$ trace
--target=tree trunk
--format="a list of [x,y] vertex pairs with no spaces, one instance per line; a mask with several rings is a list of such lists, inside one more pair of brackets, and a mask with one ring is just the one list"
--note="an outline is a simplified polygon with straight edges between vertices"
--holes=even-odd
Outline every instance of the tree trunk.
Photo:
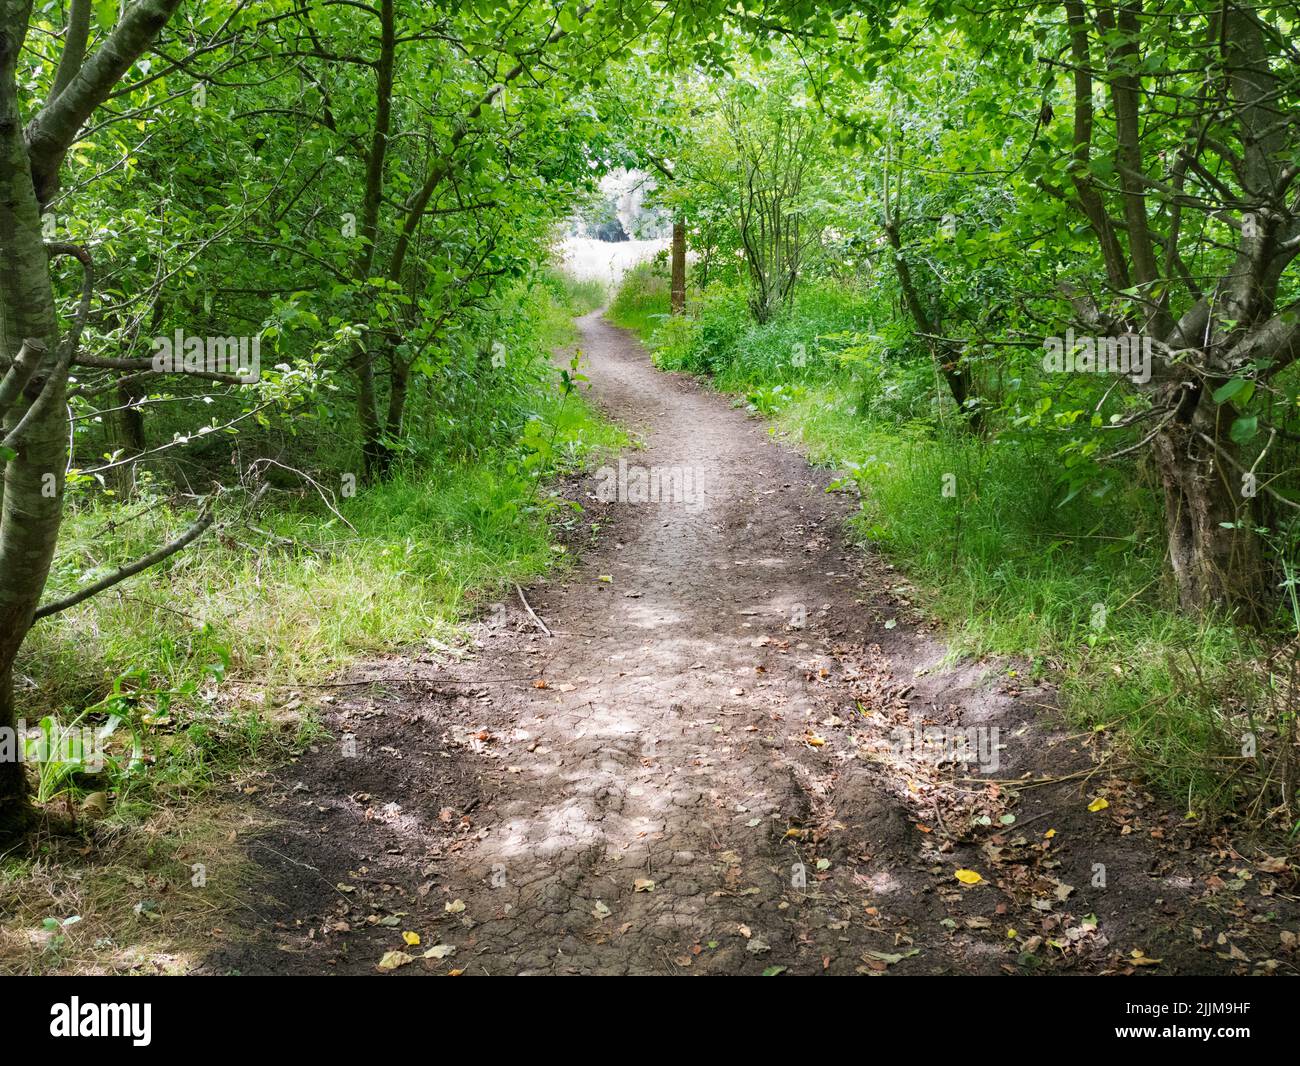
[[[144,389],[138,381],[127,381],[119,385],[115,392],[117,405],[120,409],[114,413],[113,424],[116,448],[121,450],[123,459],[140,455],[146,448],[146,444],[143,411],[135,405],[146,394]],[[136,467],[134,463],[126,462],[113,471],[115,489],[124,499],[134,493]]]
[[672,230],[671,261],[671,314],[676,315],[684,314],[686,299],[686,229],[684,220],[679,219],[674,222]]
[[[65,375],[59,374],[45,386],[54,391],[43,412],[16,443],[16,455],[5,464],[3,506],[0,515],[0,729],[16,730],[16,712],[12,688],[13,663],[30,625],[52,561],[61,519],[63,485],[66,462]],[[27,337],[41,341],[46,347],[45,360],[19,402],[5,415],[4,432],[14,429],[44,385],[57,358],[59,334],[49,265],[15,86],[15,65],[25,25],[0,25],[0,263],[0,366],[9,366]],[[0,831],[20,829],[31,815],[22,763],[0,763]]]
[[969,429],[976,434],[982,431],[983,415],[978,405],[967,404],[972,394],[967,372],[960,366],[960,354],[938,338],[939,326],[926,310],[918,292],[902,247],[900,231],[896,221],[886,220],[884,230],[893,252],[893,262],[905,305],[923,339],[930,350]]
[[[0,841],[12,840],[21,836],[31,823],[33,813],[28,797],[24,762],[13,760],[0,760]],[[16,730],[16,717],[12,681],[12,667],[0,673],[0,726]],[[15,732],[13,742],[16,748],[22,742]]]
[[[405,409],[409,388],[410,364],[394,356],[390,359],[391,369],[389,393],[385,426],[385,439],[392,441],[398,440],[402,437]],[[382,454],[378,456],[376,461],[375,478],[381,480],[391,475],[394,457],[393,449],[383,445]]]
[[[12,686],[14,661],[30,626],[53,560],[62,514],[67,451],[65,404],[67,371],[88,306],[92,264],[84,251],[61,250],[80,259],[86,272],[78,323],[62,348],[48,252],[42,237],[41,213],[58,191],[62,159],[79,131],[173,14],[181,0],[139,0],[124,8],[117,24],[89,58],[82,60],[82,12],[69,30],[56,81],[64,87],[24,125],[25,109],[20,101],[16,69],[32,13],[32,0],[0,0],[0,265],[0,369],[7,367],[28,340],[45,351],[45,357],[19,401],[4,416],[6,436],[22,424],[4,468],[3,502],[0,506],[0,728],[16,731],[16,709]],[[30,809],[22,763],[0,763],[0,832],[13,833],[30,819]]]
[[[1198,412],[1189,423],[1174,422],[1153,440],[1155,460],[1165,500],[1165,519],[1169,559],[1181,607],[1189,611],[1221,610],[1234,614],[1241,622],[1259,623],[1267,612],[1267,574],[1257,533],[1254,501],[1239,471],[1227,460],[1237,452],[1234,444],[1216,433],[1211,420]],[[1202,440],[1201,433],[1215,440],[1216,447]]]

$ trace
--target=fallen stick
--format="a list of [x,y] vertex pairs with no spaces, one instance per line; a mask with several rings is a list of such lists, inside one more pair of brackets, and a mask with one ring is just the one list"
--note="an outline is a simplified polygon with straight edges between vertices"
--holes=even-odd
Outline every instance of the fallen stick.
[[530,606],[520,585],[516,582],[514,584],[520,600],[523,606],[532,620],[549,638],[553,638],[553,634],[545,624],[536,614]]
[[470,679],[401,676],[368,678],[346,681],[313,683],[298,682],[271,683],[253,679],[223,678],[225,683],[257,687],[281,689],[312,688],[337,688],[361,686],[373,684],[416,684],[420,683],[458,685],[472,685],[505,683],[523,681],[536,681],[541,679],[527,676],[494,678]]

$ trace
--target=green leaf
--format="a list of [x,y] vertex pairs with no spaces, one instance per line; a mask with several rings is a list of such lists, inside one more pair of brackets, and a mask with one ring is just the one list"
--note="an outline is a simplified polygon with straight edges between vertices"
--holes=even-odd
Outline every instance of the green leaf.
[[1233,423],[1230,430],[1230,437],[1232,441],[1240,445],[1245,444],[1255,437],[1258,431],[1258,416],[1246,416],[1236,419]]
[[1216,404],[1221,404],[1232,399],[1240,393],[1249,383],[1244,378],[1233,378],[1213,392],[1212,397]]

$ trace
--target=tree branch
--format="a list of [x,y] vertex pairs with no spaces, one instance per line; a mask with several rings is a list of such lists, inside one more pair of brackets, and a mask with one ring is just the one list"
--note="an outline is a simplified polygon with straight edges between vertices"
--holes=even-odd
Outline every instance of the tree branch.
[[63,598],[40,607],[34,612],[33,622],[47,616],[63,611],[82,602],[177,553],[198,538],[214,522],[209,499],[204,501],[198,518],[178,537],[147,555],[116,570],[88,586]]

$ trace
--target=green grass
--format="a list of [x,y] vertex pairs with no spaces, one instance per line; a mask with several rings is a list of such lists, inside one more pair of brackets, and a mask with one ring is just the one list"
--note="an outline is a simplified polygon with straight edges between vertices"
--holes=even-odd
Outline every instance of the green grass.
[[642,263],[634,266],[626,274],[623,283],[615,293],[606,314],[609,320],[620,327],[633,330],[644,339],[649,338],[657,327],[667,319],[669,310],[669,282],[662,269],[650,263]]
[[[237,767],[289,751],[315,735],[314,699],[288,700],[293,686],[326,680],[364,656],[407,648],[428,649],[457,640],[463,622],[511,587],[564,563],[564,552],[552,536],[556,525],[574,520],[572,509],[547,486],[557,478],[625,444],[624,433],[600,419],[575,390],[566,394],[551,371],[546,380],[511,387],[509,420],[490,402],[481,417],[494,419],[493,446],[438,462],[415,456],[391,479],[343,497],[339,474],[315,473],[330,502],[314,487],[287,475],[252,511],[234,501],[219,506],[217,527],[170,560],[35,626],[23,650],[18,672],[32,683],[20,690],[20,713],[31,723],[49,713],[65,725],[112,693],[115,682],[129,694],[125,713],[145,735],[154,761],[148,772],[114,779],[115,815],[125,815],[134,800],[146,806],[164,792],[188,792]],[[96,493],[70,507],[46,598],[58,597],[174,538],[193,518],[147,481],[144,493],[126,503]],[[538,342],[549,346],[573,339],[569,306],[544,301]]]
[[566,278],[566,295],[570,306],[575,314],[584,315],[596,310],[605,305],[608,298],[606,286],[598,280]]
[[[577,339],[571,316],[605,300],[603,291],[546,274],[502,304],[512,360],[510,374],[454,381],[425,415],[423,447],[404,457],[396,477],[343,497],[339,472],[313,471],[338,516],[312,486],[286,474],[253,510],[234,493],[220,502],[217,527],[164,563],[34,627],[17,668],[20,715],[31,724],[50,714],[65,728],[80,717],[101,726],[112,713],[123,719],[109,743],[107,770],[94,775],[53,765],[40,767],[45,812],[61,824],[76,815],[81,833],[41,835],[29,852],[0,856],[0,973],[116,972],[144,965],[182,973],[211,949],[215,912],[228,932],[257,890],[258,871],[246,853],[245,838],[264,824],[254,810],[230,799],[272,765],[324,737],[321,681],[336,678],[361,659],[387,652],[441,650],[461,636],[465,623],[520,582],[567,564],[556,530],[578,517],[552,487],[556,479],[627,444],[623,431],[599,418],[576,390],[565,393],[548,361],[549,350]],[[129,502],[85,489],[69,508],[46,598],[62,595],[170,540],[192,520],[157,475]],[[205,865],[210,884],[201,891],[168,890],[188,883],[196,860]],[[308,439],[297,442],[302,455],[330,454]],[[156,908],[146,922],[134,910],[143,901]]]
[[[1055,440],[1003,424],[987,441],[959,429],[944,396],[936,396],[932,369],[894,354],[874,365],[842,358],[845,333],[860,328],[868,302],[859,294],[818,284],[778,321],[759,327],[747,318],[742,291],[721,289],[694,299],[686,319],[667,320],[667,297],[656,278],[631,274],[615,300],[616,321],[640,332],[660,366],[703,373],[803,450],[813,462],[842,470],[861,493],[862,509],[852,528],[862,540],[883,550],[921,587],[924,606],[944,623],[954,655],[1015,657],[1060,684],[1064,712],[1078,726],[1108,731],[1136,768],[1200,817],[1261,812],[1278,801],[1277,785],[1241,771],[1240,748],[1247,732],[1276,747],[1277,714],[1264,710],[1253,720],[1246,709],[1268,705],[1254,640],[1225,623],[1177,612],[1164,571],[1162,522],[1158,494],[1131,468],[1103,477],[1072,497],[1054,471],[1062,470]],[[877,319],[875,332],[889,340],[907,331]],[[807,355],[798,366],[789,356],[796,349]]]

